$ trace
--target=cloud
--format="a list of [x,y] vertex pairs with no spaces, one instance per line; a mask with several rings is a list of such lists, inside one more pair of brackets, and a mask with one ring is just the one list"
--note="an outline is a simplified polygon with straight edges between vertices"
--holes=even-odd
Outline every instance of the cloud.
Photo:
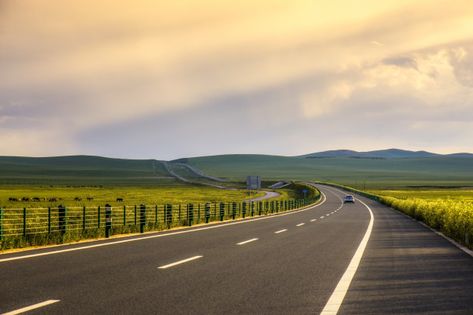
[[[11,0],[3,2],[0,19],[0,66],[3,75],[0,84],[0,128],[8,137],[9,149],[16,143],[19,152],[27,152],[14,135],[32,136],[32,144],[51,141],[65,144],[44,149],[44,153],[80,150],[127,155],[127,151],[119,149],[126,137],[129,146],[151,139],[172,148],[171,156],[183,155],[187,150],[169,144],[165,137],[153,137],[153,130],[178,135],[182,147],[192,145],[186,135],[172,126],[193,125],[196,131],[186,128],[189,132],[212,138],[211,132],[192,123],[192,117],[202,117],[201,112],[225,122],[239,117],[239,127],[248,129],[248,134],[265,133],[254,146],[237,136],[238,128],[230,125],[231,145],[236,149],[264,147],[275,153],[267,143],[278,144],[266,129],[278,129],[278,139],[299,140],[306,130],[321,132],[310,127],[331,119],[336,121],[349,114],[364,115],[367,124],[360,133],[377,130],[369,127],[369,119],[383,121],[392,119],[393,114],[409,128],[410,117],[421,117],[426,109],[447,120],[455,120],[465,112],[472,100],[473,69],[472,46],[473,8],[468,1],[367,1],[363,3],[342,1],[248,1],[145,1],[139,2],[102,0],[67,3],[57,0],[19,2]],[[111,132],[99,143],[88,147],[88,141],[97,142],[90,130],[101,130],[106,126],[113,130],[126,128],[130,136],[116,136]],[[223,135],[206,144],[201,142],[202,152],[217,153],[226,145]],[[139,124],[151,118],[163,124],[163,116],[172,121],[166,131],[151,123],[144,129]],[[379,140],[394,141],[395,134],[377,134]],[[152,146],[139,152],[144,157],[155,152]],[[414,139],[420,130],[415,127],[407,138]],[[117,148],[102,151],[112,143],[117,143]]]
[[371,41],[370,43],[377,46],[383,46],[385,45],[377,41]]
[[302,95],[301,102],[302,109],[305,117],[310,119],[320,117],[322,117],[335,112],[339,112],[338,105],[350,98],[356,85],[352,82],[341,81],[339,82],[331,82],[328,87],[326,87],[321,90],[312,92],[312,90]]
[[393,65],[401,67],[417,69],[417,63],[415,59],[411,57],[407,57],[401,56],[399,57],[391,58],[387,58],[383,60],[383,63],[387,65]]

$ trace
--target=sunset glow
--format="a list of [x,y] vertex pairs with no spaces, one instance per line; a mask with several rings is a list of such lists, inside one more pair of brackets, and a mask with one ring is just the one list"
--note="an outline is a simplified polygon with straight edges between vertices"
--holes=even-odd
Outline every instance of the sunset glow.
[[127,157],[168,159],[188,156],[229,153],[258,153],[292,155],[337,148],[365,150],[389,147],[434,151],[442,153],[473,150],[473,2],[469,1],[328,1],[323,0],[265,1],[119,1],[1,0],[0,5],[0,155],[43,155],[88,154]]

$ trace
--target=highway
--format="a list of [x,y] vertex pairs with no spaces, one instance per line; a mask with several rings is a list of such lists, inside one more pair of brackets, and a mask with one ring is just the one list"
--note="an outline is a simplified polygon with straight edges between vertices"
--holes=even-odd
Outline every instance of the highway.
[[355,204],[342,204],[343,192],[331,187],[318,186],[325,196],[320,204],[302,211],[223,224],[198,226],[179,230],[0,255],[0,313],[31,310],[28,314],[304,314],[416,314],[473,314],[473,258],[427,228],[399,213],[358,195]]
[[279,197],[281,195],[277,192],[271,191],[264,191],[264,195],[259,197],[254,198],[247,200],[250,202],[256,202],[263,201],[268,199],[275,198]]

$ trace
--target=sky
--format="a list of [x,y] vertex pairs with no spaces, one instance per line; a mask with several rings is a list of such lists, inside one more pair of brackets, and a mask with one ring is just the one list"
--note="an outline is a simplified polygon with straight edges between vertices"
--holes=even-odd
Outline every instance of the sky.
[[127,158],[152,158],[169,160],[182,157],[238,153],[297,155],[332,149],[368,150],[390,148],[433,151],[438,153],[473,152],[473,2],[469,0],[383,0],[187,0],[173,1],[151,0],[0,0],[0,155],[43,156],[85,154]]

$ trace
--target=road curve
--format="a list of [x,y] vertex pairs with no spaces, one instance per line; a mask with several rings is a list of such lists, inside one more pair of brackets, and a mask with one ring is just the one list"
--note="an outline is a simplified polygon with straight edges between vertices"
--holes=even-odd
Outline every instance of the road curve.
[[280,193],[271,191],[264,191],[265,195],[251,199],[247,200],[250,202],[257,202],[262,201],[273,198],[276,198],[280,196]]
[[[21,253],[0,255],[0,313],[37,305],[33,312],[53,314],[115,313],[166,314],[212,314],[231,313],[292,314],[321,313],[329,301],[366,235],[370,222],[375,223],[357,269],[339,308],[338,314],[444,314],[448,313],[473,314],[473,259],[431,231],[408,218],[382,205],[360,197],[355,204],[343,205],[340,198],[345,194],[331,187],[318,186],[327,198],[323,204],[299,212],[243,222],[187,229],[179,232],[148,234],[144,237],[128,237],[113,245],[118,240],[110,240],[88,243],[89,248],[41,256],[32,255],[67,249],[80,248],[85,245],[70,245]],[[366,203],[373,213],[373,220],[369,211],[359,200]],[[6,260],[27,255],[31,257],[17,260]]]

